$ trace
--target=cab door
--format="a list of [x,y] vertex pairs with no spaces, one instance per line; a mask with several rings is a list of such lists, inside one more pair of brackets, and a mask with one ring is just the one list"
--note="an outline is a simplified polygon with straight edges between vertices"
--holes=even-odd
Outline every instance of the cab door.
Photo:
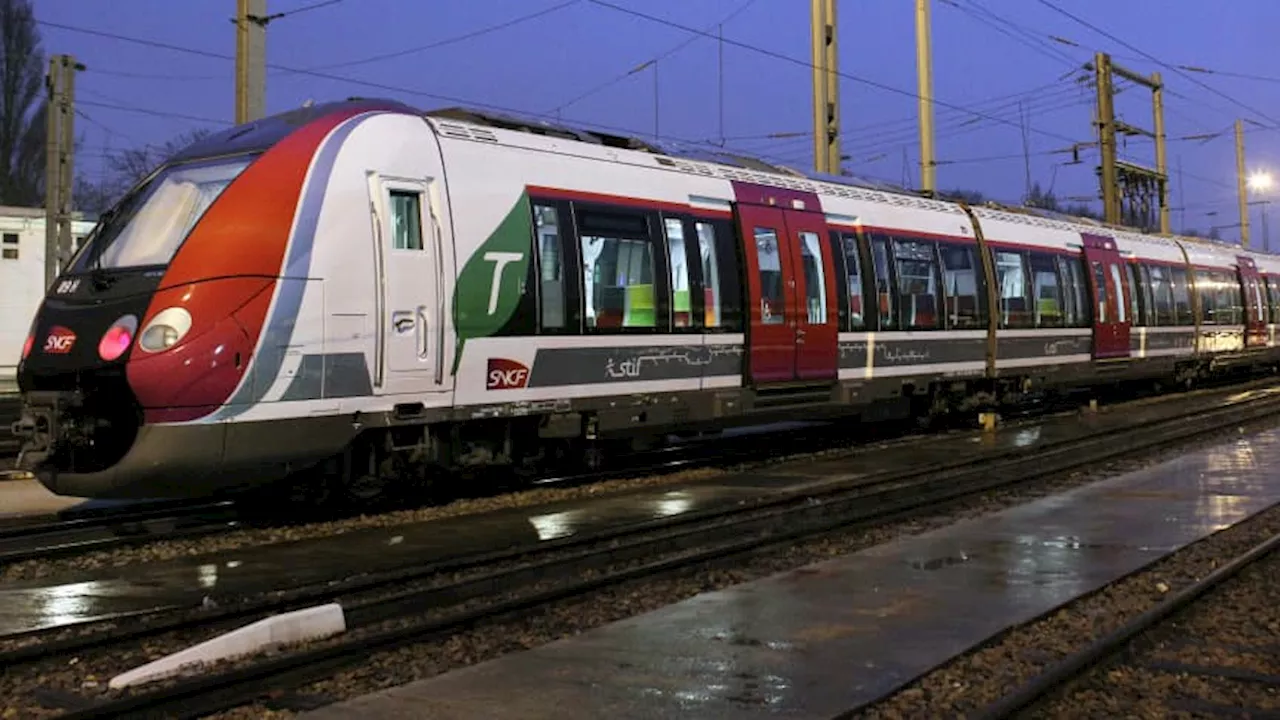
[[1122,259],[1112,238],[1088,234],[1082,234],[1084,256],[1093,299],[1094,330],[1093,341],[1093,355],[1095,359],[1126,358],[1130,356],[1130,331],[1132,320],[1129,316],[1131,290],[1127,286]]
[[1237,256],[1237,266],[1244,299],[1245,313],[1245,347],[1261,347],[1267,345],[1267,322],[1268,306],[1264,295],[1265,290],[1255,262],[1251,257]]
[[447,331],[445,257],[430,181],[384,177],[373,174],[370,180],[378,256],[379,305],[378,340],[379,355],[374,386],[386,393],[449,390],[444,366]]
[[835,279],[830,248],[822,240],[827,230],[823,214],[740,203],[737,207],[739,230],[743,239],[750,322],[748,337],[748,373],[754,385],[794,381],[835,379],[837,375],[838,314],[835,310]]

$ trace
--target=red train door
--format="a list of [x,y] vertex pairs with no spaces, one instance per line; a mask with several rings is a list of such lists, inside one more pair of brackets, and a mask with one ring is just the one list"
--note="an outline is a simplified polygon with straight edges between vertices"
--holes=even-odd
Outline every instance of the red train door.
[[1265,290],[1255,262],[1252,258],[1239,255],[1236,259],[1244,299],[1245,315],[1245,347],[1265,346],[1267,337],[1267,303],[1264,296]]
[[1130,330],[1132,319],[1128,317],[1131,308],[1122,259],[1116,247],[1114,240],[1108,237],[1089,234],[1082,234],[1084,256],[1093,299],[1094,330],[1093,339],[1093,355],[1095,359],[1125,358],[1130,355]]
[[736,209],[743,241],[749,303],[748,370],[752,382],[757,384],[802,380],[835,379],[837,375],[838,315],[835,306],[835,284],[830,247],[821,240],[825,232],[825,219],[821,214],[739,203]]

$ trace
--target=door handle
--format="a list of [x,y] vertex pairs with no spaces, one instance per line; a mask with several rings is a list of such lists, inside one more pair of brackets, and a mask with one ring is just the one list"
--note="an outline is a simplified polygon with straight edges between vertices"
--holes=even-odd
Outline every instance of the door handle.
[[427,358],[430,353],[430,341],[429,322],[427,312],[425,306],[418,306],[417,310],[417,314],[419,333],[418,335],[419,345],[418,353],[420,358]]

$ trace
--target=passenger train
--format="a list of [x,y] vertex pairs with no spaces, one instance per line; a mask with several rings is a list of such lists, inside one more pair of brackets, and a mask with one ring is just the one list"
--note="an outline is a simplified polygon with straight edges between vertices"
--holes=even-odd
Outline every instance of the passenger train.
[[746,157],[698,151],[526,119],[453,108],[426,113],[395,102],[356,99],[292,110],[202,139],[166,161],[108,212],[48,292],[29,331],[18,375],[24,399],[22,464],[57,494],[106,498],[205,496],[304,478],[339,477],[351,489],[372,477],[434,476],[472,465],[528,467],[551,455],[582,457],[617,442],[783,419],[940,413],[994,406],[1028,391],[1146,379],[1184,385],[1231,366],[1270,369],[1279,361],[1280,258],[1186,238],[1155,236],[1039,211],[967,206],[844,178],[811,175]]

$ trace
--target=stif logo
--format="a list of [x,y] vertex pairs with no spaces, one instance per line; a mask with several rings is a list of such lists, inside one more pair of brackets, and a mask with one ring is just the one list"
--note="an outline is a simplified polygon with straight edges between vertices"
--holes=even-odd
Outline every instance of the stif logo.
[[54,326],[49,332],[47,336],[43,347],[43,351],[48,354],[65,354],[70,351],[74,343],[76,337],[74,331],[62,326]]
[[486,390],[522,389],[526,386],[529,374],[529,368],[518,362],[503,358],[488,358],[486,381]]

